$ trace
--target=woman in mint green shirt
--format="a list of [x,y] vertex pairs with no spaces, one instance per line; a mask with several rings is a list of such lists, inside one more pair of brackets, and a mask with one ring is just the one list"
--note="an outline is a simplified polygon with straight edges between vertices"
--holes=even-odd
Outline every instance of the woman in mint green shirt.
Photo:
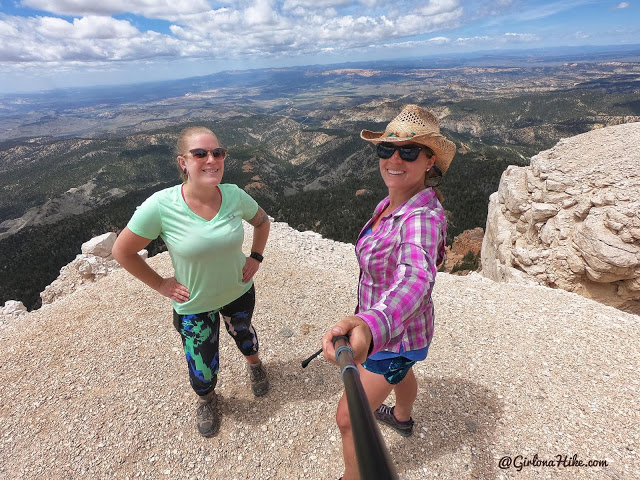
[[[258,397],[267,393],[269,386],[267,375],[258,353],[258,339],[251,320],[255,303],[255,292],[252,279],[259,267],[270,230],[269,217],[247,193],[235,185],[222,183],[226,152],[212,131],[203,127],[189,127],[181,132],[177,144],[177,165],[184,183],[156,192],[138,207],[113,247],[113,256],[126,270],[153,289],[172,300],[174,324],[181,336],[188,367],[191,386],[199,397],[196,420],[199,433],[207,437],[215,435],[220,427],[220,417],[215,390],[219,368],[218,339],[221,313],[227,330],[246,359],[254,394]],[[174,276],[164,279],[137,254],[159,235],[167,246],[174,269]],[[249,222],[254,228],[251,256],[246,257],[242,250],[244,233],[242,220]]]

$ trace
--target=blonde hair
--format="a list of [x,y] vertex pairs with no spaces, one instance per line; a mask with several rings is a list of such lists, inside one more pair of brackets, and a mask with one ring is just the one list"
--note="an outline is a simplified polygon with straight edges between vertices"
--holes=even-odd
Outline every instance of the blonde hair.
[[[205,134],[212,135],[218,141],[217,137],[213,131],[208,128],[201,126],[192,126],[183,129],[180,133],[176,145],[177,156],[183,156],[187,154],[188,141],[192,136]],[[188,181],[188,176],[184,172],[179,162],[176,157],[176,165],[181,177],[184,182]]]

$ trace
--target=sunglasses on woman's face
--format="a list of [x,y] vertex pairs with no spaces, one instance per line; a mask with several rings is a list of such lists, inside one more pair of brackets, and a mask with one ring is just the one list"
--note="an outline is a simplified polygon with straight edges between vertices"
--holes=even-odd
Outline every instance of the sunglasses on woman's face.
[[223,159],[226,158],[227,149],[220,147],[209,150],[201,148],[195,148],[188,151],[196,158],[201,159],[206,158],[210,154],[215,158],[221,158]]
[[409,145],[401,146],[395,145],[388,143],[381,143],[377,145],[377,154],[381,159],[390,159],[397,150],[401,159],[405,161],[412,162],[418,158],[420,152],[424,150],[429,158],[433,156],[433,152],[426,147],[421,147],[413,145],[407,146]]

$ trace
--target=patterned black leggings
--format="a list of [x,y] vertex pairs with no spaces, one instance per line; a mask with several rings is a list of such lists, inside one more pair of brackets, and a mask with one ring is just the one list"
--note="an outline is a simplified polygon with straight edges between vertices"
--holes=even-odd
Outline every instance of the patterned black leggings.
[[[173,325],[180,334],[189,372],[190,383],[194,391],[201,396],[205,395],[215,388],[219,371],[219,342],[220,316],[218,311],[205,312],[196,314],[181,315],[173,310]],[[258,340],[256,332],[251,323],[255,302],[255,290],[253,284],[250,290],[237,299],[219,310],[223,317],[227,331],[234,339],[238,348],[244,356],[250,356],[258,353]]]

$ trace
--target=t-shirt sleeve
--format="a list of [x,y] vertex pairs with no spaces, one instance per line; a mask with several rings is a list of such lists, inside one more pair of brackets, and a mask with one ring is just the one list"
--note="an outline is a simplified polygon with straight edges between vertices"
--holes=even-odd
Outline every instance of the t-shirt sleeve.
[[157,238],[161,232],[161,221],[158,202],[156,196],[152,195],[139,206],[136,209],[127,225],[128,228],[135,234],[152,240]]
[[258,211],[259,206],[257,202],[247,193],[243,189],[238,187],[239,191],[239,201],[242,212],[242,217],[245,221],[249,221],[254,218]]

